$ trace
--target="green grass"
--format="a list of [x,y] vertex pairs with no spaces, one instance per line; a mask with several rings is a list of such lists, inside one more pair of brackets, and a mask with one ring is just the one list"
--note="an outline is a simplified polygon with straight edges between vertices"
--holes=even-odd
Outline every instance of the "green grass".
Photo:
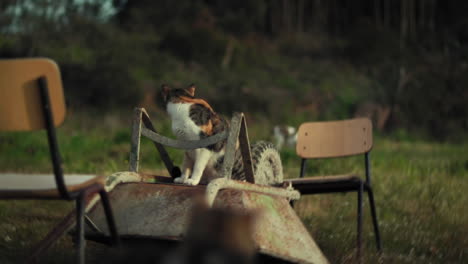
[[[466,192],[468,188],[468,144],[429,143],[415,141],[411,142],[377,137],[371,155],[372,177],[384,251],[380,257],[375,254],[375,246],[367,200],[364,209],[364,252],[366,263],[462,263],[468,261],[468,196]],[[130,137],[131,111],[121,114],[69,113],[68,121],[58,129],[58,136],[66,172],[109,174],[127,169]],[[356,193],[309,196],[301,198],[296,207],[297,212],[331,263],[350,263],[354,253],[356,234]],[[53,224],[58,222],[73,207],[73,203],[52,201],[0,201],[0,263],[17,263],[30,252],[30,248],[42,238]],[[0,171],[33,172],[50,172],[50,167],[45,132],[34,133],[0,133]],[[307,171],[308,175],[317,175],[329,173],[363,172],[363,159],[359,157],[334,160],[323,160],[310,162]],[[46,263],[61,263],[71,261],[74,253],[70,237],[65,235],[44,257]],[[144,139],[141,154],[141,170],[148,172],[161,171],[163,166],[152,144]],[[292,149],[284,149],[281,153],[286,177],[296,177],[299,173],[299,160]],[[249,123],[249,132],[252,141],[268,137],[269,124],[265,120],[252,118]],[[93,258],[102,246],[90,242],[87,253],[91,263],[99,263]],[[162,121],[155,124],[162,133],[169,133],[169,124],[163,116]],[[169,150],[176,163],[180,163],[182,155],[181,151]],[[162,114],[152,113],[153,118]]]
[[[398,142],[382,139],[378,139],[372,152],[373,183],[384,250],[383,260],[388,263],[462,263],[468,258],[468,215],[466,208],[468,197],[465,193],[467,189],[468,156],[466,150],[466,145],[456,145],[416,142]],[[355,228],[356,194],[324,195],[306,198],[299,202],[299,214],[307,224],[319,244],[333,263],[346,262],[347,257],[353,254],[355,239]],[[366,252],[370,253],[374,252],[374,241],[369,210],[365,210],[365,240]],[[377,262],[377,255],[369,254],[369,263]],[[338,167],[350,167],[345,160]],[[322,172],[321,166],[318,172]]]

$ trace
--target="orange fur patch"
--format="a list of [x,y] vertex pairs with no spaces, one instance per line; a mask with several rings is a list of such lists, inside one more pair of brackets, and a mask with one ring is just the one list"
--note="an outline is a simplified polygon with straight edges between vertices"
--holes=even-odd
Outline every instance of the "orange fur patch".
[[180,99],[185,102],[189,103],[193,103],[202,105],[207,108],[213,113],[215,113],[214,111],[208,103],[204,100],[203,99],[191,98],[185,96],[181,96]]
[[203,132],[209,136],[211,136],[213,133],[213,125],[211,120],[210,119],[206,125],[204,125],[200,126],[200,128]]

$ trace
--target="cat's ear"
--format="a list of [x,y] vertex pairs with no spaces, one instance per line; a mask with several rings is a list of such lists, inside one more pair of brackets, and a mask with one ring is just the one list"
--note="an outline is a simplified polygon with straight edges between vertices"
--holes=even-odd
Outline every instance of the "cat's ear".
[[186,90],[193,98],[195,95],[195,91],[196,87],[195,84],[191,84]]
[[161,92],[164,102],[166,102],[170,91],[170,87],[166,84],[163,84],[161,87]]

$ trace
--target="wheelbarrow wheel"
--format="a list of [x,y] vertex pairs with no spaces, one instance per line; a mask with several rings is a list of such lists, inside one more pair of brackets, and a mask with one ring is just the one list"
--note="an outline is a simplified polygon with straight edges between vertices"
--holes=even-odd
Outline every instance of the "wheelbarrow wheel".
[[264,141],[260,141],[253,144],[251,148],[252,157],[254,173],[254,179],[256,184],[267,185],[272,185],[279,184],[283,182],[283,170],[280,156],[276,148],[272,143]]

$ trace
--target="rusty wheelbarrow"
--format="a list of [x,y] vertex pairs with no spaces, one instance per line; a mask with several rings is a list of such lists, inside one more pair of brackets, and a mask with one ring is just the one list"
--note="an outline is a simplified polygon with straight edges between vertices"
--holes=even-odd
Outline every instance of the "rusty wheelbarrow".
[[[257,252],[268,259],[289,263],[329,263],[326,259],[289,203],[300,198],[300,193],[282,182],[283,178],[279,154],[272,153],[253,167],[245,118],[243,114],[237,112],[232,119],[230,129],[222,133],[197,141],[182,141],[164,137],[156,132],[148,115],[143,108],[136,108],[133,122],[129,171],[114,173],[108,177],[106,188],[112,203],[118,230],[123,241],[149,241],[154,245],[156,243],[169,244],[183,241],[190,221],[191,214],[197,200],[193,197],[204,197],[206,203],[209,207],[249,211],[254,210],[262,211],[257,216],[251,236]],[[180,176],[180,169],[173,164],[166,151],[164,146],[186,149],[202,148],[227,139],[227,145],[221,172],[221,177],[210,181],[207,185],[189,186],[173,183],[173,178]],[[138,172],[140,141],[142,135],[153,141],[171,177],[149,175]],[[108,240],[109,234],[105,223],[105,215],[102,207],[95,196],[87,205],[86,238],[103,243]],[[246,181],[240,181],[231,179],[233,165],[238,141],[241,154]]]

